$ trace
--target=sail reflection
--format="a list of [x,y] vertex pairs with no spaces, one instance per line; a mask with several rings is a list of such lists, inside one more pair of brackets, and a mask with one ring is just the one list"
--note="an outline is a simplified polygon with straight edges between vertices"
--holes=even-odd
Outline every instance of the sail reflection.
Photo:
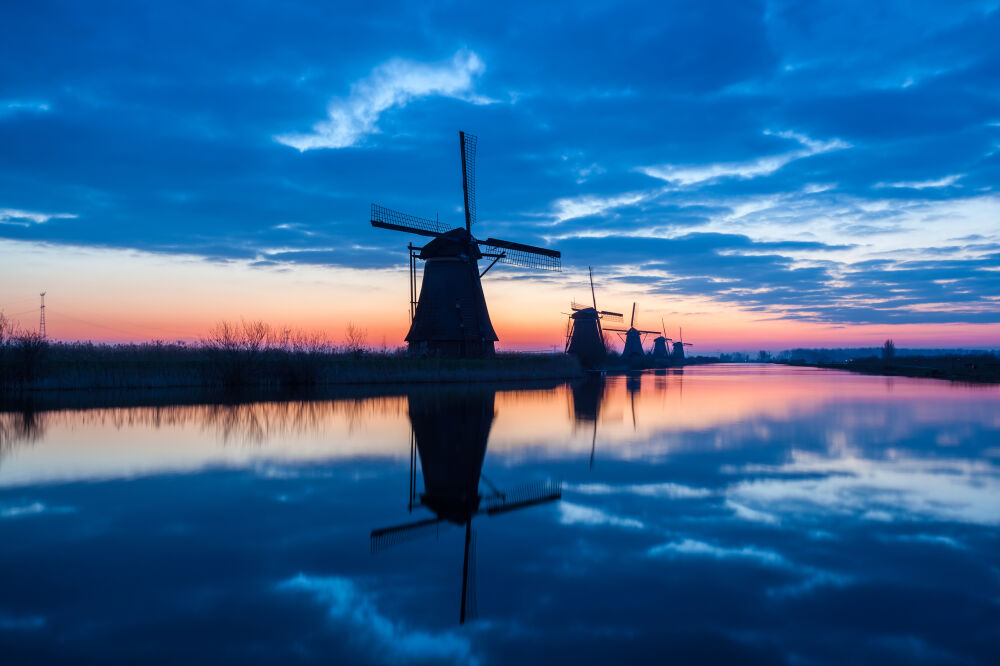
[[[465,527],[459,623],[476,616],[475,575],[475,534],[471,527],[473,519],[482,515],[493,516],[561,499],[561,487],[548,481],[505,490],[497,489],[483,473],[482,469],[495,413],[495,390],[463,388],[411,393],[409,397],[409,416],[412,428],[409,509],[424,508],[433,513],[431,517],[373,530],[370,539],[373,553],[407,540],[434,533],[444,522]],[[416,465],[418,457],[424,492],[416,492]],[[486,493],[480,491],[481,483],[486,486]]]

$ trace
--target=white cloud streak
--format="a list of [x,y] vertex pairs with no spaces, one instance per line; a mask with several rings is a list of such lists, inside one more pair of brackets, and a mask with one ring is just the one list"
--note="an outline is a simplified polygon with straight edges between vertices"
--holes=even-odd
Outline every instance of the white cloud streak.
[[53,219],[74,219],[78,217],[77,215],[64,213],[46,213],[8,208],[0,208],[0,224],[29,227],[32,224],[43,224]]
[[880,182],[874,185],[875,188],[881,189],[886,188],[909,189],[918,189],[916,190],[948,187],[953,185],[965,175],[963,174],[953,174],[934,180],[916,181]]
[[652,177],[680,186],[688,186],[725,178],[749,179],[771,175],[792,161],[836,150],[850,148],[850,144],[839,139],[834,139],[827,141],[818,141],[802,134],[790,131],[773,132],[765,130],[765,134],[797,141],[802,147],[799,149],[775,155],[761,157],[751,160],[737,162],[722,162],[703,165],[681,165],[667,164],[656,166],[638,167],[638,171]]
[[458,99],[475,104],[487,104],[495,101],[474,93],[475,80],[485,69],[485,64],[476,53],[461,49],[448,62],[429,64],[400,59],[393,59],[375,68],[369,76],[354,83],[348,96],[331,101],[327,110],[328,118],[313,125],[311,132],[276,135],[275,141],[302,151],[325,148],[335,149],[355,146],[368,135],[378,132],[377,123],[382,113],[394,107],[404,107],[413,100],[425,97],[436,96]]

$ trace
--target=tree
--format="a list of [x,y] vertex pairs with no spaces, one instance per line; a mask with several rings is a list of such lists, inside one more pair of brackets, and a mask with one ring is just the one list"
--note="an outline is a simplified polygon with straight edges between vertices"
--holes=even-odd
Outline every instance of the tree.
[[349,323],[346,329],[345,336],[345,347],[347,351],[351,353],[356,357],[362,356],[367,349],[367,331],[356,326],[352,323]]
[[887,362],[892,360],[895,355],[895,345],[892,339],[887,339],[883,345],[882,350],[882,359]]

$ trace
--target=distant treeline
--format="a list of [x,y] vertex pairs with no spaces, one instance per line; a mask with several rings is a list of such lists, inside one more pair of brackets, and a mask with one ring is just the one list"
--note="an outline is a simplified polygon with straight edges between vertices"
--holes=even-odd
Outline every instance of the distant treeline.
[[27,390],[50,389],[114,389],[192,387],[272,389],[284,390],[342,383],[373,384],[442,381],[477,381],[536,380],[571,377],[582,373],[575,360],[565,355],[499,354],[491,359],[410,358],[404,348],[370,347],[365,331],[349,325],[343,342],[337,345],[322,336],[279,330],[261,322],[219,323],[200,344],[154,342],[137,344],[108,344],[52,342],[42,339],[37,333],[16,330],[0,313],[0,390],[9,394]]
[[892,339],[885,341],[882,347],[855,351],[871,352],[866,354],[857,353],[843,360],[811,360],[798,352],[811,350],[792,350],[787,359],[777,359],[782,363],[840,369],[869,374],[932,378],[977,382],[1000,382],[1000,356],[992,352],[944,350],[899,350]]
[[[885,349],[884,345],[879,347],[839,348],[826,348],[810,349],[800,348],[781,351],[769,356],[767,360],[794,361],[803,361],[807,363],[820,363],[845,362],[853,360],[875,357],[881,358]],[[895,348],[893,353],[896,358],[905,357],[970,356],[995,353],[987,350],[941,349],[917,349]]]

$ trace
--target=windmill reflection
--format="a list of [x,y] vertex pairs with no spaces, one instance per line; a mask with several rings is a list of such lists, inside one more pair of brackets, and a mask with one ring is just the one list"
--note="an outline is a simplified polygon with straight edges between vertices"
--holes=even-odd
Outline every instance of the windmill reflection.
[[[444,524],[465,525],[465,535],[459,620],[463,623],[475,614],[475,534],[471,527],[473,519],[484,514],[492,516],[560,499],[562,489],[556,484],[545,482],[525,485],[506,491],[499,490],[481,473],[494,416],[494,390],[460,388],[411,393],[408,398],[412,433],[411,444],[409,509],[424,507],[433,513],[433,517],[373,530],[370,536],[372,553],[408,539],[434,533]],[[425,490],[418,494],[416,465],[418,456]],[[480,480],[487,487],[487,493],[480,493]]]
[[594,464],[596,448],[597,425],[602,403],[604,399],[606,382],[605,377],[601,374],[592,373],[587,375],[586,379],[572,386],[571,391],[574,422],[578,424],[592,423],[592,444],[589,465],[592,470]]

